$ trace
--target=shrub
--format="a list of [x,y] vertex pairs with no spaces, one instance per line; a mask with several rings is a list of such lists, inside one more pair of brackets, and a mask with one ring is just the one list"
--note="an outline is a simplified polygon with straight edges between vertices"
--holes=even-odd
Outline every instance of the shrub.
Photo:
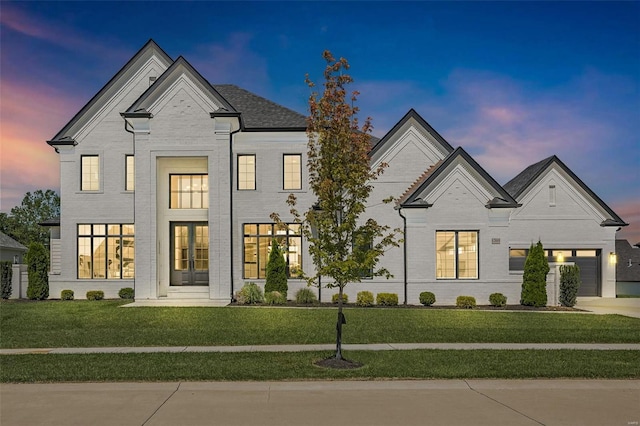
[[544,253],[542,244],[539,240],[536,245],[531,245],[529,252],[525,261],[520,305],[541,307],[547,305],[546,282],[546,278],[549,271],[548,261]]
[[562,306],[573,307],[576,303],[578,290],[581,284],[580,269],[578,265],[560,265],[560,288],[559,301]]
[[248,282],[236,294],[236,299],[237,303],[242,304],[255,304],[264,302],[264,298],[262,289],[256,284],[252,282]]
[[11,295],[12,291],[12,261],[2,261],[0,264],[0,298],[4,299],[8,299]]
[[382,306],[397,306],[398,304],[398,295],[394,293],[378,293],[376,296],[376,304]]
[[[339,293],[337,293],[332,296],[332,303],[337,304],[339,300]],[[348,303],[348,295],[343,293],[342,298],[342,302],[344,303]]]
[[492,293],[489,297],[489,301],[492,306],[497,307],[503,307],[506,305],[507,301],[507,297],[505,296],[501,293]]
[[103,300],[104,298],[104,292],[100,290],[90,290],[92,291],[87,291],[86,296],[87,300],[95,301],[98,300]]
[[272,241],[271,250],[266,268],[265,294],[272,291],[277,291],[281,293],[286,297],[288,289],[287,278],[286,263],[283,251],[275,238]]
[[61,300],[74,300],[74,291],[69,289],[65,289],[61,291],[61,297],[60,295]]
[[125,288],[123,288],[119,290],[118,294],[121,299],[134,299],[134,289],[129,287]]
[[313,304],[317,302],[317,298],[315,294],[311,289],[307,288],[302,288],[295,294],[296,303],[301,304]]
[[285,305],[287,301],[286,296],[281,293],[277,291],[273,291],[265,293],[265,303],[269,304],[270,305]]
[[28,277],[27,298],[34,300],[42,300],[47,299],[49,295],[48,272],[48,254],[46,249],[43,244],[34,242],[30,244],[30,245],[26,255],[28,270]]
[[357,298],[355,303],[357,306],[364,307],[369,307],[374,305],[374,297],[372,292],[368,291],[362,291],[357,293]]
[[434,304],[436,300],[434,293],[430,292],[421,292],[419,296],[419,300],[422,305],[426,306],[430,306]]
[[456,306],[460,308],[468,309],[472,309],[476,307],[476,300],[474,297],[470,296],[458,296],[456,300]]

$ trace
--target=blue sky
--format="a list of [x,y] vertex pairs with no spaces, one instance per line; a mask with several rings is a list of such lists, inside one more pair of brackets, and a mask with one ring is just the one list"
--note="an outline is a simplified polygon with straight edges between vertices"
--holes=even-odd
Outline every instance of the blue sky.
[[454,146],[462,146],[502,185],[528,165],[555,154],[630,225],[618,234],[640,243],[640,2],[42,2],[0,2],[0,29],[1,211],[7,211],[19,202],[26,191],[48,187],[59,189],[58,157],[46,143],[151,37],[173,58],[182,55],[213,84],[233,83],[305,114],[309,90],[303,82],[306,73],[319,82],[324,65],[320,54],[326,49],[349,60],[363,116],[372,116],[375,135],[382,136],[412,107]]

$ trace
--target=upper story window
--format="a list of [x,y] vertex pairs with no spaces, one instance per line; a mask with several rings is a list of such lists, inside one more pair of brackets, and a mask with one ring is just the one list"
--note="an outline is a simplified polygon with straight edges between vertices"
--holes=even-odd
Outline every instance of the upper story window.
[[100,188],[99,182],[100,168],[99,155],[83,155],[81,158],[81,191],[98,191]]
[[238,163],[237,168],[237,186],[238,190],[256,190],[256,177],[255,173],[256,169],[256,160],[255,155],[238,155],[237,159]]
[[135,163],[133,155],[125,155],[125,191],[134,191],[135,187]]
[[284,179],[283,190],[298,190],[302,189],[302,179],[301,158],[301,154],[284,154]]
[[436,231],[436,279],[478,279],[478,231]]
[[208,174],[172,174],[170,177],[170,209],[205,209],[209,207],[208,178]]

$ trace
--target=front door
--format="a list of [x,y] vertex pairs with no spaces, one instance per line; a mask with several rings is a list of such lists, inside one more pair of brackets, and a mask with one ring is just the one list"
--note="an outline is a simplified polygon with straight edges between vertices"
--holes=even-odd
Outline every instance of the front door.
[[209,279],[209,231],[207,222],[171,222],[171,277],[170,284],[174,286],[197,285],[208,285]]

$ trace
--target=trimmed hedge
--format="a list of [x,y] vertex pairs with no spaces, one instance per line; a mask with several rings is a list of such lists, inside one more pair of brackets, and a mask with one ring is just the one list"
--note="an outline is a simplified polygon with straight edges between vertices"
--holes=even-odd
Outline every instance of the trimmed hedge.
[[547,274],[550,270],[547,258],[544,253],[542,244],[539,240],[536,245],[531,245],[529,252],[525,261],[520,304],[527,306],[543,307],[547,304],[546,281]]
[[127,287],[119,290],[118,294],[121,299],[134,299],[134,289],[129,287]]
[[355,304],[356,306],[365,307],[369,307],[374,305],[374,297],[372,292],[368,291],[362,291],[357,293],[357,298]]
[[578,265],[560,265],[560,288],[559,301],[562,306],[573,307],[576,303],[578,290],[581,284],[580,269]]
[[382,306],[397,306],[398,304],[398,295],[394,293],[378,293],[376,296],[376,304]]
[[420,293],[419,298],[420,303],[425,306],[429,306],[433,305],[436,301],[436,297],[435,297],[434,293],[426,291]]
[[104,299],[104,291],[100,290],[89,290],[91,291],[87,291],[86,296],[87,300],[95,301]]
[[[337,293],[332,296],[332,303],[337,304],[338,304],[339,300],[339,293]],[[346,304],[347,302],[348,304],[348,295],[343,293],[342,302]]]
[[297,291],[295,297],[296,303],[301,304],[313,304],[317,302],[317,298],[315,294],[311,289],[307,288],[302,288]]
[[43,300],[49,298],[48,270],[49,262],[47,251],[43,244],[34,242],[30,244],[30,245],[26,255],[26,259],[28,267],[28,277],[27,298],[34,300]]
[[74,291],[69,289],[65,289],[61,291],[61,297],[60,295],[61,300],[74,300]]
[[501,293],[492,293],[489,297],[489,301],[492,306],[497,307],[502,307],[506,306],[507,301],[507,297],[505,296]]
[[476,307],[476,300],[474,297],[470,296],[458,296],[456,300],[456,306],[460,308],[468,309],[472,309]]
[[12,261],[0,261],[0,298],[5,299],[9,299],[11,295],[12,291]]

